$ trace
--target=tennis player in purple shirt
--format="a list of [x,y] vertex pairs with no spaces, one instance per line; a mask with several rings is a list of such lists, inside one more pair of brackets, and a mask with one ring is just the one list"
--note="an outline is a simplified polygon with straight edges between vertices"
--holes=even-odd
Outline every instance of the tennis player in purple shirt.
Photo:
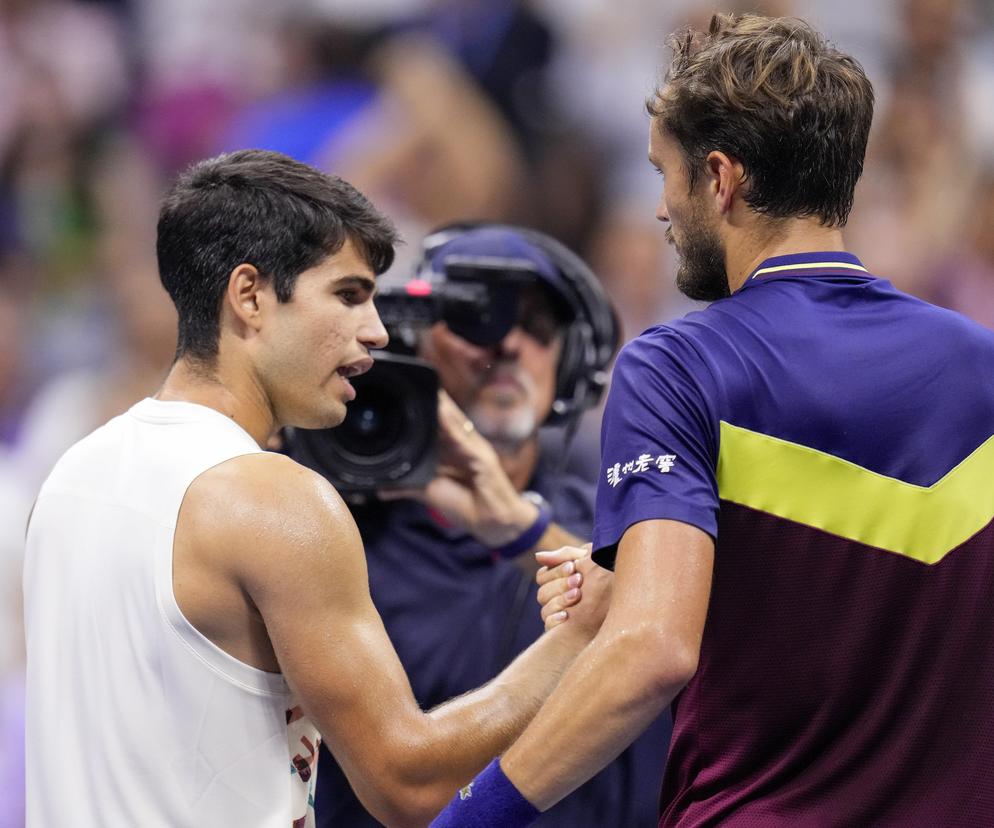
[[661,826],[994,826],[994,342],[993,332],[897,291],[843,248],[842,233],[862,166],[873,106],[873,91],[860,66],[799,20],[714,16],[708,32],[679,35],[665,84],[650,101],[649,160],[666,179],[657,213],[682,260],[677,283],[691,297],[713,301],[707,309],[640,335],[619,356],[605,416],[593,545],[596,561],[616,567],[612,604],[603,627],[517,742],[454,799],[435,825],[524,826],[614,757],[671,701],[675,731],[663,782]]

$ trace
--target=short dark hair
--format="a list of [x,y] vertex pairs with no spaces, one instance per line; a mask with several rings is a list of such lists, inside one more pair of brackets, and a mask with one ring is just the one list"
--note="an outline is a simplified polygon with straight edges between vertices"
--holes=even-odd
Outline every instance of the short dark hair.
[[297,276],[340,250],[349,239],[377,275],[391,266],[398,235],[392,223],[349,183],[279,153],[257,150],[241,150],[198,162],[180,176],[164,198],[158,219],[157,254],[160,277],[178,312],[177,358],[183,355],[211,363],[218,353],[220,306],[231,272],[241,263],[251,264],[272,282],[279,302],[290,301]]
[[844,226],[851,211],[855,186],[861,174],[872,117],[874,97],[872,87],[858,61],[836,49],[806,23],[798,19],[715,14],[705,35],[688,29],[672,37],[673,58],[663,84],[646,103],[650,116],[678,142],[686,159],[691,187],[695,186],[709,151],[722,151],[742,162],[748,184],[744,198],[753,210],[776,218],[816,217],[826,226]]

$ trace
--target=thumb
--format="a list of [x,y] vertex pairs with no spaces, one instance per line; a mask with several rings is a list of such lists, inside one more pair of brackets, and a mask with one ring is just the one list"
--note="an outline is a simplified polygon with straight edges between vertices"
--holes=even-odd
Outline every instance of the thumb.
[[536,552],[535,556],[539,566],[545,566],[552,568],[562,563],[573,560],[577,560],[591,555],[591,544],[589,543],[582,546],[565,546],[555,550]]

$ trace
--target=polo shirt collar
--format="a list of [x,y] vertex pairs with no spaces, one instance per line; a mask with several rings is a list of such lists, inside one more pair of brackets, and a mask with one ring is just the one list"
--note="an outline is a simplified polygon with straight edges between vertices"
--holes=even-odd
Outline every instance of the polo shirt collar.
[[784,255],[765,259],[746,279],[745,284],[774,276],[839,275],[847,275],[868,277],[872,276],[856,256],[846,252],[832,251],[830,252],[816,252]]

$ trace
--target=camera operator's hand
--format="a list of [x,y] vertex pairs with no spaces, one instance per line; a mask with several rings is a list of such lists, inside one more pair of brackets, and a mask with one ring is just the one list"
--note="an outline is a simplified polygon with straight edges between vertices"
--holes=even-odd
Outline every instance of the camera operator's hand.
[[438,412],[440,447],[440,460],[437,477],[425,489],[425,502],[438,511],[451,523],[467,531],[483,544],[492,547],[502,546],[516,539],[536,521],[539,511],[536,505],[522,497],[504,471],[497,453],[489,441],[476,430],[473,424],[446,392],[440,391]]
[[537,597],[546,631],[571,619],[570,623],[580,624],[591,637],[597,633],[606,615],[610,602],[613,573],[596,565],[589,556],[591,548],[589,544],[581,547],[567,546],[556,550],[539,552],[535,556],[541,567],[535,576],[539,587]]
[[470,420],[458,407],[447,393],[440,391],[438,412],[440,457],[437,477],[422,491],[380,493],[384,500],[401,496],[416,497],[437,511],[451,524],[468,532],[485,545],[494,548],[510,543],[534,524],[539,514],[539,507],[523,497],[505,473],[497,453],[488,440],[478,433]]

